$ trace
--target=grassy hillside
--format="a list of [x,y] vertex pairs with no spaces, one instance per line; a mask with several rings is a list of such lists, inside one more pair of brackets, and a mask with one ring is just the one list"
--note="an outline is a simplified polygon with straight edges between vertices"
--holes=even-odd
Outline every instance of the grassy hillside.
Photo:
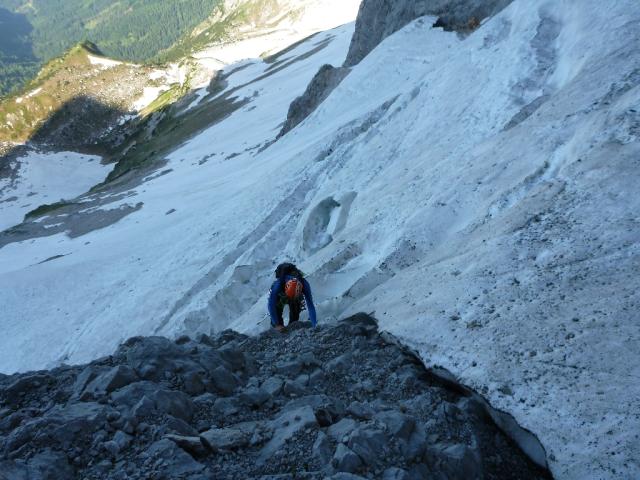
[[113,58],[141,62],[153,59],[162,51],[166,51],[211,15],[221,0],[0,0],[0,95],[5,94],[33,76],[42,64],[60,55],[79,42],[88,39],[96,43],[104,54]]
[[[107,69],[91,63],[89,56],[101,56],[100,52],[95,45],[88,42],[81,42],[63,55],[47,62],[36,77],[26,85],[27,94],[9,96],[0,103],[0,141],[21,142],[36,138],[46,143],[50,141],[49,134],[62,138],[65,130],[71,132],[68,136],[75,137],[78,144],[85,143],[101,132],[110,122],[129,111],[132,101],[142,94],[143,88],[149,85],[149,69],[126,63],[117,64]],[[82,130],[87,127],[94,133],[88,134]]]

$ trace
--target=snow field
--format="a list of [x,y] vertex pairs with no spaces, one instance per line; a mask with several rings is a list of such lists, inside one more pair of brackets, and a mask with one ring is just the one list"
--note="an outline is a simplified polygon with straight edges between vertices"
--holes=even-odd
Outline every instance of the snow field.
[[0,179],[0,231],[21,223],[25,214],[43,204],[51,204],[64,199],[71,199],[84,192],[96,184],[104,180],[111,167],[100,163],[100,157],[96,156],[83,155],[72,152],[49,153],[29,152],[26,156],[19,157],[11,162],[7,176]]

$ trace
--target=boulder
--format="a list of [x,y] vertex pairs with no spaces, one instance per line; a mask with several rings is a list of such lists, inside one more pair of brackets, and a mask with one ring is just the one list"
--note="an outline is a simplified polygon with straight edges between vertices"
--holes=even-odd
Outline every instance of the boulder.
[[212,384],[213,390],[224,395],[230,395],[235,391],[239,384],[239,382],[236,376],[223,366],[219,366],[212,371],[210,376]]
[[370,420],[376,412],[371,406],[365,403],[354,401],[349,405],[346,412],[356,418],[364,420]]
[[355,472],[362,467],[362,462],[359,456],[342,443],[340,443],[336,449],[336,450],[331,461],[332,466],[338,471],[351,473]]
[[280,451],[283,445],[298,432],[309,427],[317,426],[315,415],[312,408],[308,405],[295,409],[286,411],[268,424],[273,431],[273,436],[269,442],[263,447],[259,455],[258,460],[259,464],[263,463],[272,457],[275,452]]
[[131,414],[136,418],[143,418],[152,415],[155,411],[155,404],[148,396],[144,395],[132,409]]
[[271,395],[265,390],[261,388],[251,387],[244,390],[239,396],[240,401],[246,405],[251,406],[249,407],[257,408],[269,401],[271,399]]
[[89,383],[101,373],[106,369],[103,367],[97,367],[93,365],[89,365],[83,369],[77,377],[72,387],[72,393],[71,398],[72,400],[79,399]]
[[239,412],[241,407],[241,401],[236,397],[224,397],[215,400],[213,407],[218,414],[222,418],[226,418]]
[[297,360],[282,362],[276,364],[275,369],[277,373],[284,376],[289,378],[297,376],[302,370],[304,366],[302,361],[299,359],[295,359]]
[[233,450],[248,446],[254,433],[262,426],[259,422],[242,422],[226,428],[214,428],[200,434],[203,443],[214,452],[222,450]]
[[[174,342],[162,337],[148,337],[142,338],[138,337],[130,340],[120,347],[116,356],[126,359],[126,363],[135,370],[138,375],[144,380],[159,382],[173,375],[185,375],[189,372],[203,372],[207,367],[199,362],[201,355],[196,347],[195,351],[192,344],[179,345]],[[219,355],[215,357],[210,365],[220,365]]]
[[184,436],[172,434],[168,434],[163,438],[170,440],[184,450],[197,457],[201,457],[207,455],[207,449],[199,436]]
[[387,468],[383,473],[381,480],[410,480],[409,473],[405,470],[395,467]]
[[200,472],[206,467],[194,460],[192,456],[176,445],[176,443],[165,438],[154,443],[147,449],[143,455],[151,462],[158,461],[158,468],[163,473],[165,478],[176,478],[187,477]]
[[114,405],[130,409],[134,407],[145,395],[150,399],[159,387],[157,383],[149,381],[139,381],[130,384],[111,393],[110,397]]
[[325,465],[330,462],[334,451],[328,436],[324,432],[320,431],[317,436],[312,448],[312,455],[319,461],[321,465]]
[[5,461],[0,461],[0,480],[30,480],[29,469],[27,465],[22,461],[18,461],[9,460]]
[[413,430],[407,440],[401,443],[401,452],[408,463],[422,459],[427,450],[427,435],[425,427],[422,423],[416,422]]
[[367,466],[376,466],[381,462],[381,458],[387,449],[387,439],[382,431],[368,428],[360,427],[352,432],[349,438],[348,446],[352,451],[356,453]]
[[220,347],[217,351],[220,355],[224,361],[228,363],[233,371],[239,371],[244,370],[248,363],[248,359],[244,352],[238,345],[236,341],[232,341]]
[[193,415],[194,409],[193,402],[189,396],[182,392],[178,391],[163,390],[159,389],[154,392],[150,398],[154,401],[156,410],[160,412],[166,413],[186,421],[190,421]]
[[113,440],[118,446],[120,451],[121,451],[129,447],[129,446],[133,440],[132,436],[120,430],[119,430],[114,434]]
[[44,386],[48,383],[54,381],[53,377],[47,374],[33,374],[29,375],[20,376],[6,387],[2,393],[3,398],[8,405],[14,405],[19,403],[22,397]]
[[484,477],[481,458],[478,451],[467,445],[461,444],[444,446],[436,446],[431,448],[430,452],[435,460],[436,468],[441,471],[449,478],[463,478],[471,480],[479,480]]
[[206,390],[205,382],[204,378],[201,372],[195,371],[187,372],[183,377],[184,388],[185,392],[192,396],[202,394]]
[[120,365],[110,369],[105,372],[100,374],[90,381],[86,387],[80,398],[84,399],[89,398],[97,398],[137,381],[138,377],[134,370],[127,365]]
[[345,441],[347,436],[351,434],[351,432],[357,428],[358,422],[350,418],[344,418],[336,423],[332,425],[328,428],[327,433],[332,440],[336,442],[341,442]]
[[218,398],[219,397],[211,393],[207,392],[197,396],[197,397],[193,398],[194,405],[198,408],[209,408],[215,403]]
[[295,396],[301,396],[306,393],[306,389],[304,385],[294,380],[286,380],[284,384],[283,391],[285,395],[290,397]]
[[415,427],[415,420],[410,416],[394,410],[381,412],[374,415],[374,419],[385,425],[389,434],[403,441],[408,441]]
[[311,387],[318,386],[322,385],[325,380],[325,373],[320,369],[315,369],[309,376],[308,385]]
[[74,473],[73,469],[69,464],[65,455],[59,452],[47,449],[38,453],[31,458],[28,463],[30,480],[57,480],[74,477]]
[[108,414],[115,411],[111,408],[98,403],[90,402],[79,402],[53,408],[44,416],[25,425],[32,433],[31,437],[36,444],[45,445],[54,444],[66,449],[76,442],[81,441],[84,436],[90,435],[99,430],[108,423]]
[[272,396],[278,395],[282,390],[284,384],[284,380],[280,377],[276,376],[272,376],[267,379],[262,383],[261,388]]
[[168,415],[165,425],[168,430],[184,436],[196,436],[199,434],[196,430],[183,420],[170,415]]
[[350,371],[353,363],[354,362],[352,352],[347,352],[335,358],[328,362],[324,368],[325,371],[329,373],[339,374],[343,374]]

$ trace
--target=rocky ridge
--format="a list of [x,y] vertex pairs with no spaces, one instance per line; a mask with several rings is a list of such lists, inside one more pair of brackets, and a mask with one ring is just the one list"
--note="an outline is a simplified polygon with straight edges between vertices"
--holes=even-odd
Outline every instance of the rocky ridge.
[[203,479],[207,478],[350,479],[366,478],[403,479],[533,479],[550,478],[547,472],[531,463],[491,421],[478,401],[450,388],[427,372],[416,357],[379,335],[376,321],[362,313],[334,325],[311,329],[308,323],[295,324],[286,334],[270,332],[251,338],[228,330],[213,338],[202,334],[196,341],[184,336],[173,341],[160,337],[133,337],[120,346],[115,354],[83,366],[65,366],[49,371],[0,376],[0,480],[31,478],[44,479]]

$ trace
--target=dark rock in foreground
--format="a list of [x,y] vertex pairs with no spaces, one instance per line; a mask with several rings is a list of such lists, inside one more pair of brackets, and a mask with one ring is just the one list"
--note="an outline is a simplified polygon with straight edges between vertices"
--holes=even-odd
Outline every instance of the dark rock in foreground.
[[174,342],[160,337],[135,337],[122,344],[115,354],[82,367],[63,367],[47,372],[21,374],[0,378],[0,480],[53,479],[320,479],[530,479],[549,478],[549,474],[533,465],[494,425],[472,400],[451,391],[429,374],[415,357],[381,339],[374,320],[362,314],[336,324],[312,329],[302,322],[283,334],[269,332],[253,339],[228,331],[213,339],[203,335],[196,341],[182,336]]

